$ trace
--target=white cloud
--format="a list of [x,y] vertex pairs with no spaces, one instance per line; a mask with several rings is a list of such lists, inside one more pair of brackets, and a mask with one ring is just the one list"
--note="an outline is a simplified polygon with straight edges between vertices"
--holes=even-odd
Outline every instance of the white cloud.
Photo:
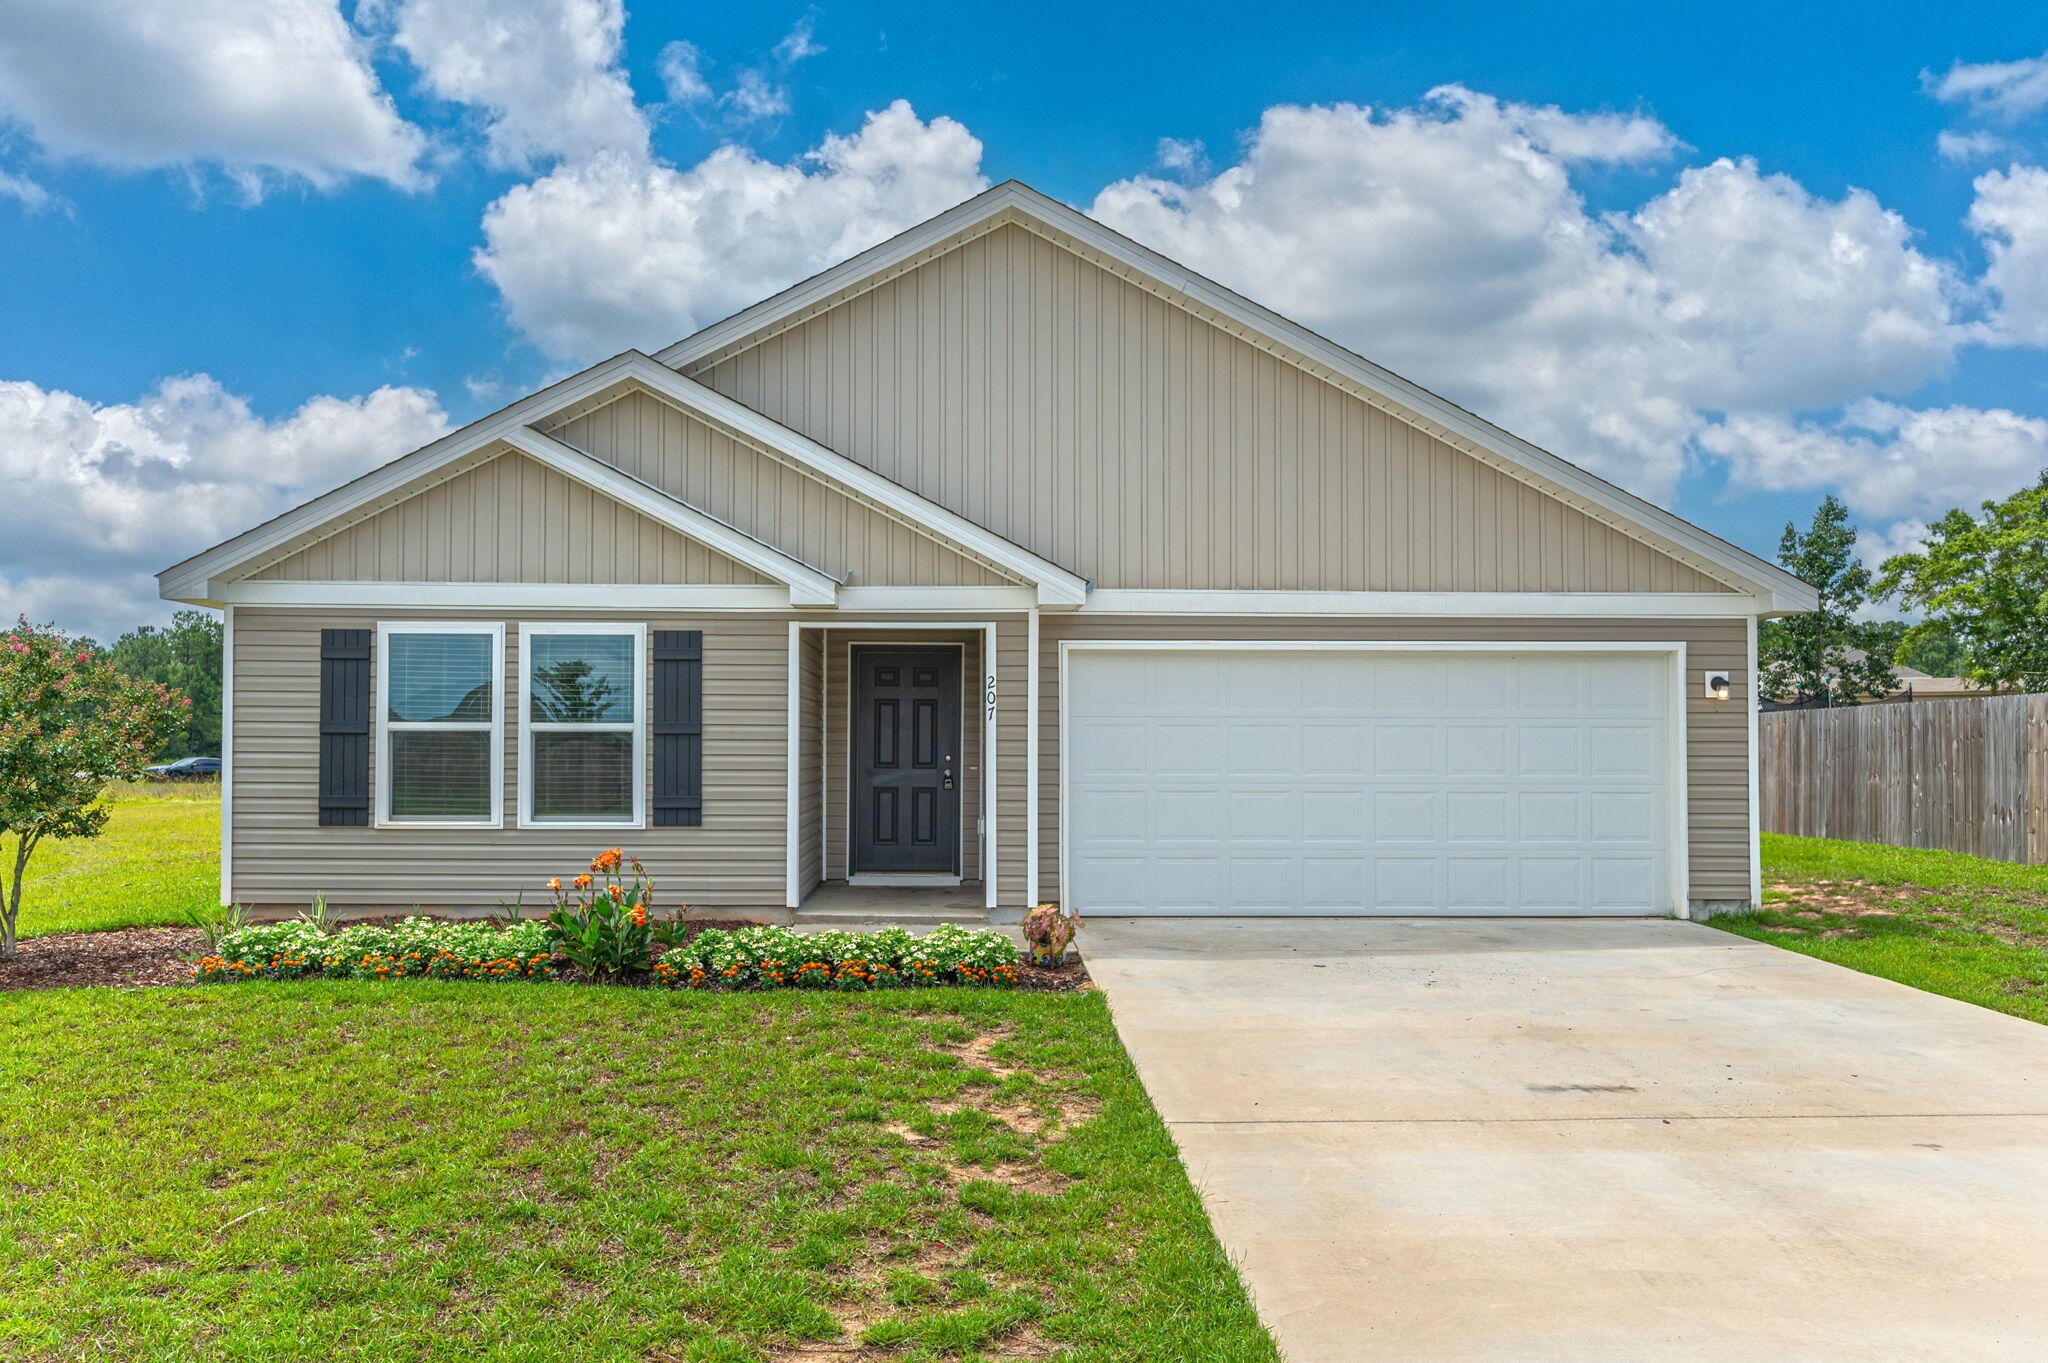
[[2005,151],[2008,145],[2004,139],[1991,133],[1981,131],[1965,133],[1944,130],[1937,134],[1936,149],[1942,159],[1953,162],[1962,162],[1985,159]]
[[1701,432],[1700,444],[1728,461],[1731,481],[1738,487],[1774,491],[1835,489],[1854,512],[1879,519],[1934,517],[1957,505],[1973,507],[1985,499],[2005,496],[2048,467],[2048,420],[2003,410],[1955,407],[1915,410],[1873,399],[1852,403],[1839,421],[1824,423],[1761,415],[1732,417]]
[[1090,210],[1098,219],[1398,370],[1565,456],[1656,500],[1668,498],[1694,450],[1693,438],[1718,412],[1831,409],[1875,391],[1907,391],[1943,371],[1963,334],[1951,315],[1955,280],[1915,248],[1907,224],[1859,190],[1828,201],[1747,161],[1723,160],[1690,169],[1632,213],[1593,215],[1572,180],[1581,163],[1648,164],[1676,149],[1677,139],[1650,118],[1512,105],[1451,86],[1412,109],[1284,105],[1267,110],[1238,164],[1191,185],[1141,177],[1107,186]]
[[1988,263],[1982,282],[1998,303],[1986,338],[1996,342],[2048,346],[2048,169],[2016,165],[2007,170],[1985,172],[1974,181],[1975,197],[1967,219],[1972,229],[1983,239]]
[[297,176],[323,189],[358,175],[413,189],[424,182],[416,164],[425,144],[421,134],[400,118],[366,63],[360,44],[332,0],[194,0],[170,6],[157,0],[10,0],[0,6],[0,116],[15,119],[51,154],[83,156],[126,169],[207,164],[221,165],[254,194],[271,175]]
[[1923,72],[1923,82],[1937,100],[1968,105],[1977,111],[2007,119],[2021,118],[2048,107],[2048,55],[2006,62],[1956,63],[1940,78]]
[[980,142],[951,118],[920,120],[907,101],[869,115],[857,133],[828,136],[818,148],[789,165],[770,163],[744,147],[726,146],[687,170],[615,157],[563,169],[511,190],[486,211],[477,266],[500,291],[514,323],[553,356],[587,361],[632,346],[650,348],[666,344],[948,208],[984,188]]
[[[1887,559],[1900,554],[1922,551],[1926,546],[1930,527],[1927,521],[1913,516],[1881,528],[1860,527],[1855,548],[1858,557],[1874,571],[1879,570]],[[1884,612],[1885,619],[1897,615],[1895,608]]]
[[47,205],[49,201],[49,194],[41,185],[24,176],[0,170],[0,198],[10,198],[16,200],[25,211],[33,212]]
[[481,109],[485,118],[486,155],[491,164],[523,171],[555,160],[580,161],[604,154],[645,155],[647,126],[619,64],[624,18],[622,0],[495,0],[487,5],[471,0],[380,0],[364,14],[389,21],[392,41],[420,71],[428,89],[438,97]]
[[1171,171],[1205,175],[1209,169],[1209,161],[1204,144],[1198,139],[1184,139],[1162,136],[1156,143],[1155,159],[1162,168]]
[[680,39],[664,45],[657,60],[657,71],[662,80],[668,100],[678,104],[700,103],[711,95],[711,88],[702,72],[702,53],[694,44]]
[[773,50],[774,56],[783,63],[790,64],[822,53],[827,50],[814,40],[815,17],[807,15],[798,21],[784,38],[779,41]]
[[359,398],[314,397],[284,419],[265,420],[207,375],[166,378],[133,403],[98,405],[76,395],[20,381],[0,381],[0,483],[9,489],[9,533],[0,543],[0,619],[24,613],[104,635],[162,615],[149,574],[445,433],[449,424],[432,392],[387,386]]
[[788,88],[770,79],[762,70],[748,69],[741,72],[734,87],[720,98],[730,111],[735,121],[743,123],[757,121],[786,114],[791,106]]

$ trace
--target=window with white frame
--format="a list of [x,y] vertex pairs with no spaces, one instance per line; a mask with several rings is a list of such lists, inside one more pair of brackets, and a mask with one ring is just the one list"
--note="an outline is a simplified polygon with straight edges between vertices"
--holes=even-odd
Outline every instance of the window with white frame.
[[522,626],[523,696],[521,719],[521,823],[637,827],[644,822],[646,633],[643,627],[551,624]]
[[394,824],[496,826],[501,820],[501,679],[503,675],[503,630],[498,625],[384,624],[379,628],[377,712],[380,726],[377,771],[379,821]]

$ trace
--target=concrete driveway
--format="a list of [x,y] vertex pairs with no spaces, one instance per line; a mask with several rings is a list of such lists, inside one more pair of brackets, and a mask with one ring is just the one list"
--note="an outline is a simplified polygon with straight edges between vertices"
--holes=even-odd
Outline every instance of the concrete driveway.
[[2048,1356],[2048,1029],[1674,920],[1295,920],[1095,920],[1083,932],[1091,973],[1108,995],[1121,1033],[1263,1315],[1292,1363],[1360,1363],[1364,1360],[2037,1360]]

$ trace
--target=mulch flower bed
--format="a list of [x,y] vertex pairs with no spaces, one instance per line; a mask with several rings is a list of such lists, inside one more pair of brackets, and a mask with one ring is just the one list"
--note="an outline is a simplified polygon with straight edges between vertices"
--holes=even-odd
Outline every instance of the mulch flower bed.
[[[207,951],[205,934],[191,928],[130,928],[97,932],[58,934],[20,941],[16,960],[0,962],[0,992],[53,988],[94,987],[180,987],[194,984],[194,962]],[[1072,959],[1055,968],[1019,964],[1017,988],[1029,992],[1083,992],[1093,987],[1084,963]],[[684,944],[710,929],[734,930],[755,925],[751,920],[693,919],[683,923]],[[344,920],[349,923],[382,921],[371,915]]]
[[20,941],[16,960],[0,962],[0,991],[92,986],[137,987],[185,986],[194,983],[194,960],[205,951],[206,937],[199,930],[186,928],[130,928],[98,932],[54,934]]

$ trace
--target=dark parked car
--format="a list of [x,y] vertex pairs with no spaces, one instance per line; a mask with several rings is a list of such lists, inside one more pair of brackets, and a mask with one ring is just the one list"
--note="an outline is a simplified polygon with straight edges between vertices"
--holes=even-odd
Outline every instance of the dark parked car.
[[221,771],[221,760],[216,757],[192,756],[171,763],[147,767],[144,773],[147,778],[165,780],[188,780],[217,778]]

